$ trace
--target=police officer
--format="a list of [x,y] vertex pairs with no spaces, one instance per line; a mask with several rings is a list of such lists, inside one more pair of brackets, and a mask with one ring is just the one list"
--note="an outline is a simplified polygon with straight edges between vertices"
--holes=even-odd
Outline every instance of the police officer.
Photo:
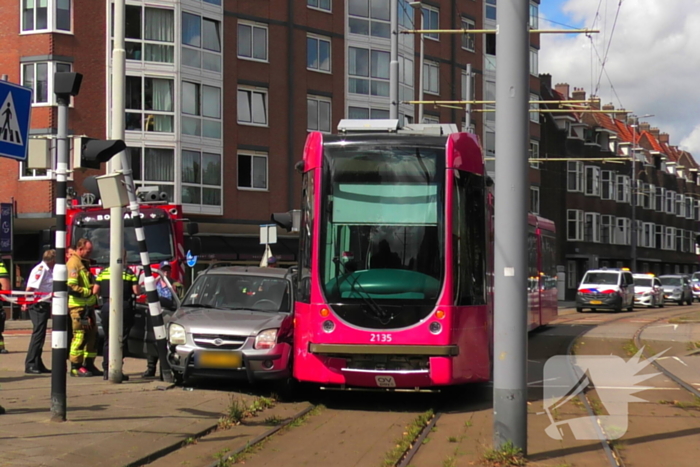
[[[109,294],[110,292],[110,268],[108,267],[100,272],[96,279],[98,295],[102,298],[102,305],[100,312],[101,321],[105,336],[103,348],[103,360],[102,365],[104,372],[104,379],[108,380],[109,362],[109,334],[110,312]],[[124,252],[122,259],[124,266],[122,275],[123,281],[123,333],[121,338],[122,348],[123,349],[131,327],[133,324],[133,296],[139,294],[138,278],[126,265],[126,252]],[[129,381],[128,375],[122,373],[122,381]]]
[[97,302],[95,278],[90,271],[89,258],[91,254],[93,245],[88,239],[80,238],[75,246],[73,254],[66,264],[68,275],[67,285],[68,289],[68,307],[72,323],[73,335],[69,355],[71,365],[70,376],[86,377],[104,375],[94,366],[94,360],[97,355],[95,346],[96,342],[97,332],[94,308]]
[[[43,301],[34,304],[29,307],[29,313],[33,326],[33,330],[29,345],[25,362],[25,373],[32,374],[51,373],[44,365],[41,357],[45,340],[48,320],[51,314],[51,306],[49,301]],[[52,271],[55,264],[55,250],[51,249],[44,252],[41,262],[33,268],[29,276],[27,284],[27,291],[35,291],[43,293],[52,293],[53,281]]]
[[[5,348],[4,339],[2,333],[4,332],[6,316],[3,307],[3,303],[4,302],[0,301],[0,354],[4,354],[9,353]],[[9,274],[2,261],[0,261],[0,290],[11,290],[10,283]]]

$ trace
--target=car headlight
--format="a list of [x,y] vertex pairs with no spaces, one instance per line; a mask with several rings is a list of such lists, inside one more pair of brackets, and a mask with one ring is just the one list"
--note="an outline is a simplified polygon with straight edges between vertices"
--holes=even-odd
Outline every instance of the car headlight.
[[176,345],[185,344],[186,342],[186,337],[185,328],[178,324],[172,323],[169,327],[169,340],[170,344]]
[[278,329],[270,329],[261,331],[255,338],[254,348],[258,350],[263,349],[270,349],[275,346],[277,337]]

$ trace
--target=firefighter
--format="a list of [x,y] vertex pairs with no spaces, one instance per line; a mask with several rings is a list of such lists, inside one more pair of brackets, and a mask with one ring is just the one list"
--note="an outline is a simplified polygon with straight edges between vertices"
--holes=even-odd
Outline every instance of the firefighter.
[[80,377],[103,376],[103,372],[99,371],[94,364],[94,360],[97,355],[96,349],[97,331],[95,315],[95,307],[97,303],[97,288],[94,277],[89,268],[90,264],[89,260],[92,250],[92,242],[84,238],[80,238],[75,246],[74,251],[66,266],[68,274],[67,286],[69,295],[68,300],[68,307],[71,319],[73,335],[70,348],[69,357],[71,364],[70,375]]
[[[101,271],[96,279],[97,287],[97,293],[102,299],[102,306],[100,310],[101,321],[105,336],[103,348],[103,361],[102,365],[104,372],[104,379],[108,380],[109,362],[109,341],[110,311],[109,295],[110,293],[110,268],[108,267]],[[126,266],[126,252],[124,250],[122,260],[124,267],[122,275],[123,281],[123,332],[121,338],[122,349],[123,349],[134,319],[133,312],[133,296],[139,294],[138,277]],[[129,381],[128,375],[122,373],[122,381]]]
[[[0,353],[4,354],[9,352],[5,348],[3,335],[2,334],[4,330],[6,317],[3,307],[2,301],[0,301]],[[0,290],[10,290],[10,285],[9,274],[2,261],[0,259]]]

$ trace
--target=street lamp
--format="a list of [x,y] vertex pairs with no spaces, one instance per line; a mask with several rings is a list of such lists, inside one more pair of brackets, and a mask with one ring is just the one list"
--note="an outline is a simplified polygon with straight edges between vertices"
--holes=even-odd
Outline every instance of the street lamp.
[[[419,68],[419,95],[418,99],[420,102],[418,105],[418,123],[423,123],[423,93],[424,57],[424,34],[420,34],[420,45]],[[420,29],[424,29],[424,17],[422,9],[422,1],[415,1],[408,4],[420,15]]]
[[636,130],[638,126],[639,118],[646,118],[653,117],[653,114],[646,114],[639,117],[633,115],[634,122],[631,126],[633,130],[633,136],[631,144],[631,168],[632,172],[631,177],[631,193],[632,191],[631,202],[632,209],[631,224],[632,231],[631,240],[631,272],[637,272],[637,254],[638,234],[636,214],[637,198],[638,194],[636,188],[636,156],[637,142]]

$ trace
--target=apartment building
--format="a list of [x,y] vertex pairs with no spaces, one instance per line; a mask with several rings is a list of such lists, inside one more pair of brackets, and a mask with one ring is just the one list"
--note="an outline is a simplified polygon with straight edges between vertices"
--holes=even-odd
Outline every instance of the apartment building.
[[[246,2],[227,0],[126,0],[125,21],[126,42],[125,137],[137,186],[156,186],[182,207],[188,218],[199,221],[204,251],[199,261],[255,262],[263,254],[258,241],[259,224],[268,223],[270,214],[299,206],[300,180],[293,167],[300,158],[308,131],[334,132],[341,118],[387,118],[389,113],[390,0],[277,0]],[[0,71],[8,80],[34,89],[30,137],[48,139],[54,160],[57,110],[53,89],[53,74],[61,70],[83,73],[81,93],[73,99],[69,111],[69,135],[108,138],[111,126],[113,3],[84,0],[16,0],[0,4]],[[458,100],[466,98],[467,64],[472,64],[472,98],[482,99],[484,86],[488,40],[482,35],[432,34],[424,37],[423,84],[425,100]],[[0,199],[16,204],[14,261],[28,265],[36,260],[40,250],[39,231],[54,225],[54,171],[30,169],[15,161],[0,159]],[[428,0],[421,2],[398,1],[400,30],[416,29],[422,21],[427,29],[481,29],[495,18],[495,0]],[[417,99],[421,66],[418,35],[399,35],[400,119],[415,123],[418,107],[406,102]],[[460,106],[424,105],[425,122],[464,122],[465,113]],[[291,263],[296,258],[296,240],[283,237],[272,251]],[[84,178],[99,173],[78,169],[71,173],[70,186],[79,198]],[[475,111],[470,120],[473,128],[486,142],[491,140],[482,114]]]
[[[579,281],[587,269],[601,267],[631,267],[633,236],[636,236],[637,271],[661,274],[694,272],[697,267],[696,240],[700,218],[700,181],[697,164],[691,154],[670,144],[670,136],[627,112],[616,112],[612,104],[600,106],[593,102],[592,107],[609,113],[577,113],[575,105],[571,113],[543,114],[542,147],[541,158],[557,159],[541,163],[542,180],[541,193],[542,216],[553,219],[558,228],[558,263],[566,275],[565,298],[573,300]],[[541,75],[541,95],[544,100],[582,100],[586,98],[585,90],[575,88],[572,92],[568,84],[558,84],[552,89],[550,75]]]

